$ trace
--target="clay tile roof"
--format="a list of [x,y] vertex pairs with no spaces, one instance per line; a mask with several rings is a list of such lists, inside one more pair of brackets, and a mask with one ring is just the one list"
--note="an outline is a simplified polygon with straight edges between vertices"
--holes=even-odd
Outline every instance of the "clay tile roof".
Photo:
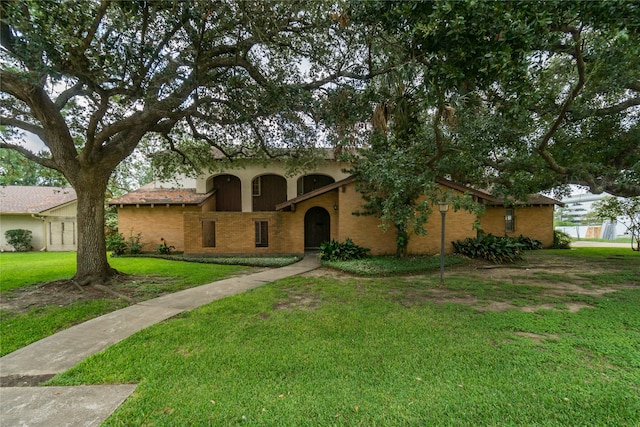
[[149,205],[153,204],[186,205],[198,205],[204,202],[213,194],[212,192],[204,194],[200,193],[196,193],[196,189],[176,189],[154,188],[149,186],[145,186],[126,194],[109,202],[109,206],[116,205]]
[[74,189],[69,187],[48,187],[26,186],[4,186],[0,188],[0,212],[4,213],[21,214],[29,213],[30,214],[40,213],[73,201],[77,199],[76,193]]

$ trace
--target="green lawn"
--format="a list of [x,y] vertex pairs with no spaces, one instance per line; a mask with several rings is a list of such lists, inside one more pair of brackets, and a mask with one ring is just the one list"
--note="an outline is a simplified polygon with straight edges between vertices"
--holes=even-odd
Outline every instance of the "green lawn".
[[[137,390],[109,419],[105,425],[237,425],[276,426],[541,425],[548,426],[585,425],[638,426],[640,418],[640,257],[630,251],[581,249],[577,251],[542,251],[531,256],[568,265],[586,260],[588,265],[610,265],[597,279],[577,278],[580,288],[616,287],[617,291],[578,299],[591,305],[573,313],[564,306],[570,296],[558,297],[544,293],[545,285],[557,283],[560,275],[530,275],[522,264],[522,280],[477,279],[460,270],[448,273],[445,287],[438,287],[436,273],[421,276],[359,279],[294,277],[216,302],[143,331],[89,359],[51,381],[51,385],[137,383]],[[530,304],[555,302],[558,309],[490,311],[459,303],[436,300],[443,291],[456,296]]]
[[[37,307],[22,313],[0,311],[0,330],[2,338],[0,342],[0,355],[4,355],[68,327],[126,306],[130,304],[127,300],[110,298],[80,301],[64,306],[54,304],[42,307]],[[137,258],[109,258],[110,264],[119,271],[140,277],[140,280],[125,284],[112,286],[117,291],[125,287],[134,288],[134,294],[137,299],[148,299],[166,293],[173,292],[222,279],[247,269],[240,266],[206,264],[135,257]],[[3,299],[10,298],[17,290],[42,283],[71,278],[75,272],[75,253],[48,253],[28,252],[26,253],[0,253],[0,294]]]

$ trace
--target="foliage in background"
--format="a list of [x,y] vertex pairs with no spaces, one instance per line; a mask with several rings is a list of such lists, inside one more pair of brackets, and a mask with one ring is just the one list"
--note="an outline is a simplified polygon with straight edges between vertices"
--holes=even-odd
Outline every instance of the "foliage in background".
[[[21,155],[12,150],[4,148],[0,148],[0,186],[39,186],[68,187],[69,183],[61,173],[28,160]],[[47,153],[43,152],[39,154],[47,158]]]
[[20,252],[24,252],[28,251],[32,249],[31,243],[32,239],[32,233],[30,230],[22,229],[14,229],[10,230],[6,230],[4,234],[6,240],[9,245],[14,247],[15,251]]
[[571,236],[564,232],[559,230],[554,230],[553,249],[570,249],[571,245]]
[[489,234],[481,234],[474,238],[468,238],[452,242],[456,253],[473,258],[477,258],[500,264],[505,263],[511,263],[522,260],[522,252],[525,248],[523,243],[520,243],[518,239],[507,237],[500,237]]
[[321,260],[326,261],[346,261],[363,259],[369,256],[370,249],[359,246],[354,243],[351,238],[346,238],[345,242],[340,242],[333,240],[322,242],[319,248],[319,255]]
[[593,204],[593,211],[599,218],[613,222],[621,219],[631,237],[631,248],[635,251],[640,251],[640,196],[636,197],[622,198],[610,197],[606,197],[598,201]]

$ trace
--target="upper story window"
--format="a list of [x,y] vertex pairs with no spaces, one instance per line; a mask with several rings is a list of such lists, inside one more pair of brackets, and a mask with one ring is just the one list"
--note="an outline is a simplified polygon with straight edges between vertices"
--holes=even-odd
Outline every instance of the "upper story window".
[[261,177],[256,177],[252,182],[252,195],[255,196],[260,196],[261,194]]

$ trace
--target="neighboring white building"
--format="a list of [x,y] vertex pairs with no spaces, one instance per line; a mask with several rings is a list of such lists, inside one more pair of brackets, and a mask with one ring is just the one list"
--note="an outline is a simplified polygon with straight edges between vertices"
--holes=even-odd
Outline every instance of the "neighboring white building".
[[604,193],[596,195],[591,193],[585,193],[583,194],[576,194],[562,200],[565,206],[559,210],[559,215],[558,219],[573,222],[579,225],[567,226],[559,226],[555,228],[560,230],[575,238],[594,238],[613,239],[626,236],[627,228],[622,220],[612,223],[606,222],[596,225],[585,223],[585,216],[593,211],[593,204],[598,201],[606,197],[610,197],[610,194]]
[[0,188],[0,251],[14,251],[13,247],[6,242],[5,231],[15,229],[26,229],[32,231],[32,239],[31,244],[34,250],[45,251],[77,251],[77,197],[74,189],[67,187],[6,186]]

